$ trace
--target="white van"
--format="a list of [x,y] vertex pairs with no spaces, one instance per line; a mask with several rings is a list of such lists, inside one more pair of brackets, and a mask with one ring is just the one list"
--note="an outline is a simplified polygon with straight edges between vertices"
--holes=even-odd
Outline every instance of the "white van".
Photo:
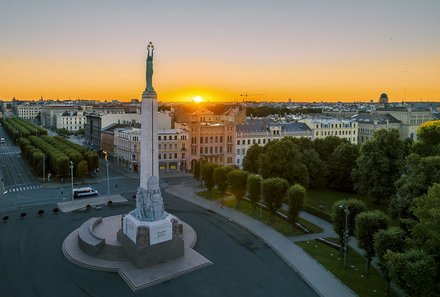
[[83,188],[79,188],[73,189],[73,195],[74,199],[90,197],[95,196],[99,196],[99,195],[98,191],[90,187],[81,187]]

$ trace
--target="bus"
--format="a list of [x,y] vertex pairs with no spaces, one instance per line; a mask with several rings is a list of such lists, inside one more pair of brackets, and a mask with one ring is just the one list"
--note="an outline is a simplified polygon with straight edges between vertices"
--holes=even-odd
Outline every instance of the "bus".
[[98,191],[90,187],[81,187],[83,188],[79,188],[73,189],[73,195],[74,199],[84,198],[88,197],[99,196],[99,195]]

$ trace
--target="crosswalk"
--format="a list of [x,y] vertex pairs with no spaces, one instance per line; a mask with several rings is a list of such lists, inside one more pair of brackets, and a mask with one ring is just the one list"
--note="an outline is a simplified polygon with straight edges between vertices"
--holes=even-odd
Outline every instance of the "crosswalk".
[[0,152],[0,156],[13,155],[19,154],[22,152],[18,151],[8,151],[6,152]]
[[41,185],[29,185],[27,186],[18,186],[6,187],[6,192],[5,190],[4,194],[9,193],[17,192],[26,191],[34,190],[43,188],[43,186]]

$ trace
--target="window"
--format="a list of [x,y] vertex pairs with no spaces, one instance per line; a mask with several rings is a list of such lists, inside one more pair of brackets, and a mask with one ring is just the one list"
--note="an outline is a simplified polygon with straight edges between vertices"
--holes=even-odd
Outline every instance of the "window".
[[165,152],[163,155],[163,159],[167,159],[167,156]]
[[252,144],[251,143],[250,139],[248,139],[247,142],[248,145]]
[[161,140],[161,136],[158,136],[158,140],[160,141]]
[[177,135],[175,135],[174,139],[177,140]]
[[169,153],[169,159],[172,159],[172,153]]
[[158,147],[159,151],[161,148],[161,144],[159,142]]
[[174,158],[177,159],[178,158],[177,153],[174,153]]
[[205,139],[205,143],[208,143],[208,137],[206,135]]
[[203,144],[203,137],[200,137],[200,143]]
[[240,155],[240,149],[237,149],[237,155]]
[[220,143],[223,143],[223,136],[220,136]]
[[218,143],[218,136],[215,136],[215,143]]
[[205,154],[208,154],[208,147],[205,147]]
[[240,145],[240,140],[237,140],[237,145]]
[[210,143],[213,143],[213,137],[211,135],[210,139]]

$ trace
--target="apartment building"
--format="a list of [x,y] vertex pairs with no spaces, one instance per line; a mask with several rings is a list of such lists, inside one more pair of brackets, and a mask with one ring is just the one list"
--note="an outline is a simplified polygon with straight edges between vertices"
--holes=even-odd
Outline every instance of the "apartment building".
[[248,119],[243,123],[236,126],[236,153],[235,164],[241,168],[243,165],[243,161],[248,149],[253,145],[256,144],[263,146],[273,140],[280,139],[289,136],[297,138],[304,137],[312,139],[312,132],[306,124],[295,122],[276,122],[267,117],[263,119]]
[[189,159],[188,170],[192,169],[196,160],[205,160],[220,165],[235,165],[236,124],[241,123],[245,118],[245,110],[244,106],[236,104],[208,104],[196,105],[192,104],[190,105],[183,105],[175,106],[173,112],[175,121],[177,126],[181,123],[185,123],[189,133],[190,141]]
[[314,118],[310,117],[299,120],[299,121],[307,125],[312,132],[312,139],[325,138],[329,136],[335,136],[344,139],[348,140],[351,144],[358,144],[358,123],[354,120],[349,119],[331,118]]

